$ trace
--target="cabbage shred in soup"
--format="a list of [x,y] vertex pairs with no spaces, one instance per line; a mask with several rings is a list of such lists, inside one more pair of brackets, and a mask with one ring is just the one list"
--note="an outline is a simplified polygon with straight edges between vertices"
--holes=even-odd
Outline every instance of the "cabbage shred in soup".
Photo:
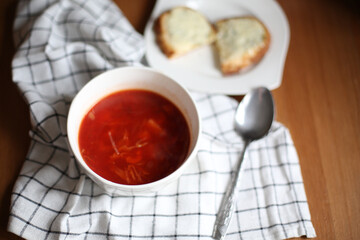
[[100,100],[86,115],[82,121],[79,132],[79,144],[81,155],[88,166],[99,175],[112,182],[130,185],[144,184],[158,180],[174,172],[184,161],[188,154],[190,143],[190,137],[189,128],[184,117],[178,108],[168,100],[156,93],[144,90],[127,90],[114,93]]

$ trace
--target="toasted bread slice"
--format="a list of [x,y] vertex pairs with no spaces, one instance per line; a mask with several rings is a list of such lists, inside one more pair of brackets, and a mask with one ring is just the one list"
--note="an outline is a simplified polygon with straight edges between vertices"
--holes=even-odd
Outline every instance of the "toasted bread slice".
[[215,23],[215,27],[217,31],[216,47],[219,54],[220,66],[223,74],[227,75],[236,73],[259,62],[268,50],[270,42],[270,34],[267,28],[261,21],[254,17],[240,17],[236,18],[223,19]]
[[214,27],[210,23],[207,18],[197,11],[190,8],[181,6],[173,8],[161,14],[155,23],[155,28],[157,43],[165,55],[169,58],[174,58],[185,54],[197,48],[211,43],[215,41],[216,35]]

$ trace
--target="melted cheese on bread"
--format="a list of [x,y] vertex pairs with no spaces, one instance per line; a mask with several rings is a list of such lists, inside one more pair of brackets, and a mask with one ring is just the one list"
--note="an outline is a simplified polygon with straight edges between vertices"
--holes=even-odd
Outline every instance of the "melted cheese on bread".
[[265,26],[257,19],[253,17],[245,17],[241,18],[236,18],[223,20],[216,22],[217,34],[216,45],[218,50],[222,72],[225,74],[229,74],[237,72],[240,70],[257,62],[263,57],[268,47],[270,39],[269,33]]
[[185,7],[176,7],[162,14],[158,20],[158,30],[157,39],[161,48],[166,55],[171,58],[184,54],[199,47],[212,43],[215,39],[215,32],[212,26],[204,16],[195,10]]

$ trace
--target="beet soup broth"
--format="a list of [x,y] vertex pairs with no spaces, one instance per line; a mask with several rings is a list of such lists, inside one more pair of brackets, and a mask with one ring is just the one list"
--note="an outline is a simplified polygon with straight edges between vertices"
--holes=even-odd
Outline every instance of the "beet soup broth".
[[131,185],[144,184],[156,181],[174,172],[186,160],[190,145],[190,132],[186,120],[178,108],[171,102],[156,93],[144,90],[126,90],[114,93],[102,99],[85,115],[80,126],[79,135],[79,144],[81,155],[88,166],[99,175],[108,180],[117,183]]

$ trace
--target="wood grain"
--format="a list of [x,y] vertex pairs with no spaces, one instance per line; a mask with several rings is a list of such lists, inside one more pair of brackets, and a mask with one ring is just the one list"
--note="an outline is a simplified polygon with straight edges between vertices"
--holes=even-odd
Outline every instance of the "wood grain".
[[[360,5],[354,0],[341,1],[329,0],[308,1],[304,0],[278,0],[288,18],[291,31],[291,39],[281,87],[273,91],[276,104],[276,119],[289,128],[298,152],[312,219],[319,239],[324,240],[360,239],[360,230],[358,226],[360,221],[360,122]],[[15,5],[15,0],[5,0],[0,2],[0,23],[1,59],[0,70],[2,74],[0,92],[0,239],[21,239],[6,231],[11,190],[26,154],[29,142],[27,134],[30,127],[27,107],[11,79],[11,60],[14,53],[11,42],[11,24],[13,20]],[[149,17],[155,1],[136,0],[132,1],[116,0],[117,4],[138,32],[142,33]]]
[[16,5],[14,0],[7,0],[5,1],[0,1],[0,71],[1,75],[0,82],[0,239],[20,239],[19,237],[6,231],[9,212],[10,198],[11,191],[25,157],[29,143],[28,132],[30,127],[29,118],[29,112],[25,103],[16,86],[13,84],[11,74],[11,61],[14,51],[12,41],[12,24]]
[[340,1],[280,1],[289,19],[291,30],[291,43],[286,63],[282,86],[273,92],[278,109],[278,120],[285,124],[290,130],[299,154],[304,181],[314,225],[320,239],[358,239],[360,235],[356,222],[360,220],[360,183],[358,175],[360,168],[359,117],[360,109],[359,88],[360,66],[359,43],[360,17],[350,7]]

